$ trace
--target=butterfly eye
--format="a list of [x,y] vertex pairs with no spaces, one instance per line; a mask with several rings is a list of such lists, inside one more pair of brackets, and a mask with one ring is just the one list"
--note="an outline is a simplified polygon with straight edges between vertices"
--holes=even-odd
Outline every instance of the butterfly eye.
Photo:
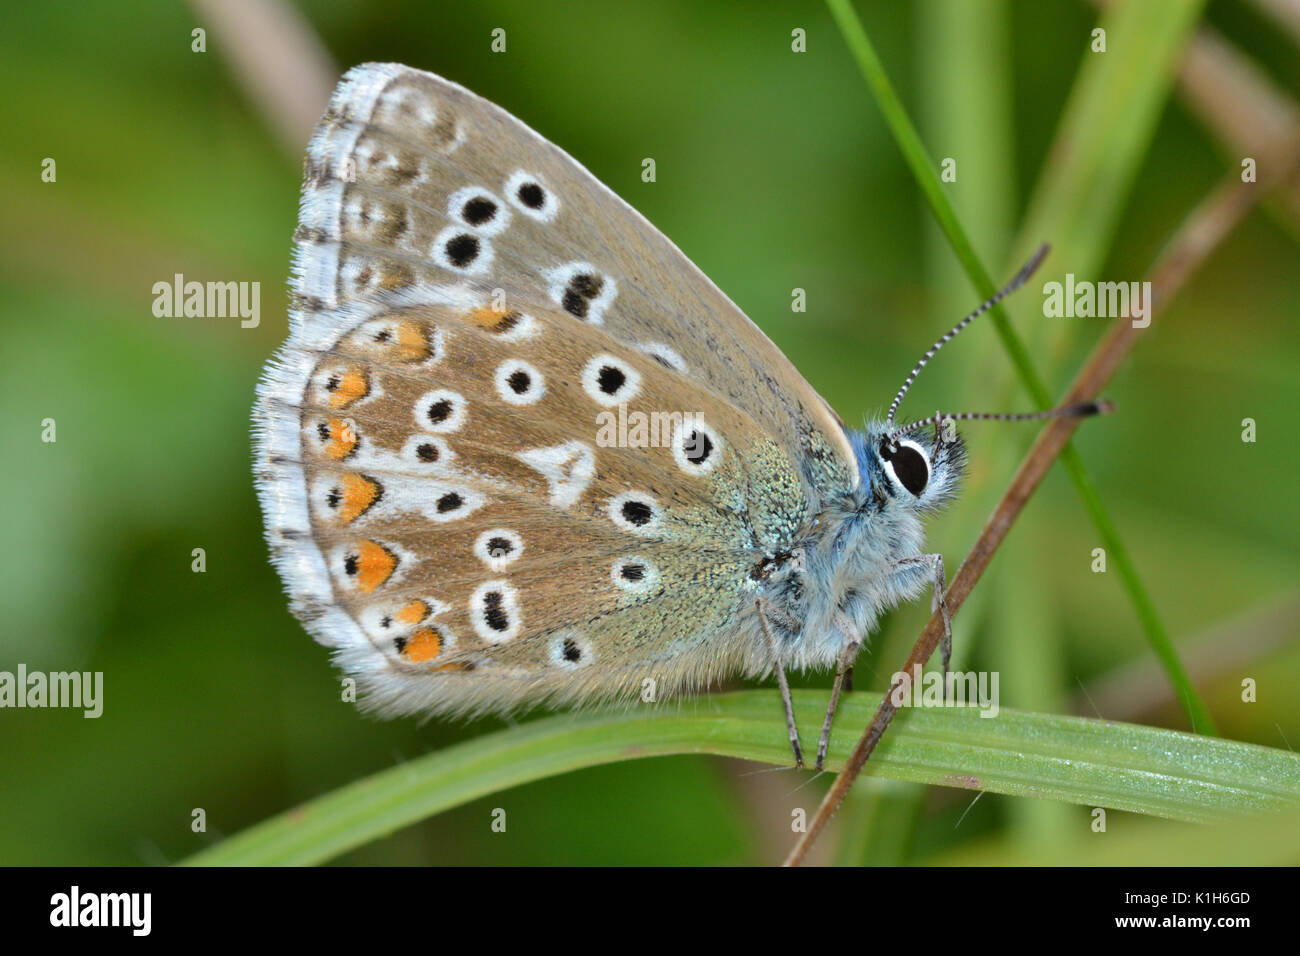
[[896,481],[914,496],[919,497],[925,490],[930,477],[930,467],[927,457],[918,445],[906,440],[901,440],[891,449],[887,440],[880,445],[880,456]]

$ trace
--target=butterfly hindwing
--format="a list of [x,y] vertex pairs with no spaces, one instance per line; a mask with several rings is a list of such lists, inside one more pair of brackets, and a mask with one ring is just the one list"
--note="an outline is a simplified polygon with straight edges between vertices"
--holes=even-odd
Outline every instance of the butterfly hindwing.
[[814,514],[818,483],[853,484],[857,471],[831,412],[774,347],[672,244],[562,152],[495,106],[442,79],[403,67],[371,64],[348,73],[309,148],[296,258],[293,332],[258,393],[259,485],[273,550],[300,617],[364,683],[371,703],[392,711],[504,709],[550,697],[568,700],[635,692],[653,680],[662,692],[700,686],[729,669],[753,664],[739,623],[753,606],[752,569]]

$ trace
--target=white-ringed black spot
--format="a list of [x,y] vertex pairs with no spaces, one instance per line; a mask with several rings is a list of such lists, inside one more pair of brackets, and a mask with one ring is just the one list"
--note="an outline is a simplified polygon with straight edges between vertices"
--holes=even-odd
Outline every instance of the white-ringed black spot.
[[653,510],[647,503],[640,501],[627,501],[622,504],[620,512],[625,520],[630,524],[639,527],[646,525],[653,519]]
[[501,591],[488,591],[483,598],[484,620],[488,627],[497,632],[506,632],[509,627],[509,616],[504,607],[504,599]]
[[497,214],[497,205],[484,197],[478,196],[465,201],[461,213],[462,219],[470,225],[475,226],[481,226],[491,221]]
[[449,389],[438,389],[421,395],[414,407],[414,418],[421,431],[439,433],[448,433],[457,431],[463,424],[466,416],[466,401],[460,394]]
[[506,402],[513,405],[529,405],[540,401],[546,392],[546,385],[542,374],[533,366],[521,360],[513,359],[502,363],[498,368],[495,375],[495,382],[498,394]]
[[464,504],[464,499],[459,493],[453,492],[448,492],[439,497],[436,503],[436,508],[439,513],[446,514],[460,509]]
[[576,317],[586,319],[591,307],[591,301],[599,297],[604,287],[604,278],[590,273],[578,273],[571,278],[565,288],[561,303],[564,309]]
[[545,192],[537,182],[525,182],[520,185],[516,194],[520,202],[531,209],[538,210],[542,208],[545,202]]
[[448,197],[447,211],[449,218],[458,222],[480,237],[494,237],[509,226],[511,215],[500,199],[490,191],[478,186],[469,186],[456,191]]
[[490,643],[499,643],[517,637],[522,625],[515,589],[503,578],[482,583],[474,592],[470,600],[470,620],[477,634]]
[[658,572],[654,565],[641,556],[631,556],[616,560],[611,569],[612,583],[622,590],[638,594],[650,591],[658,583]]
[[438,461],[440,453],[438,447],[431,443],[422,443],[416,447],[416,454],[420,461],[427,463],[432,463]]
[[589,262],[571,262],[545,271],[548,282],[548,291],[553,301],[573,317],[589,323],[598,325],[603,323],[605,313],[617,296],[616,281]]
[[444,251],[448,259],[456,268],[463,269],[471,265],[479,256],[480,248],[480,240],[473,235],[462,233],[454,236],[447,240],[444,246]]
[[616,394],[626,381],[627,377],[622,370],[613,366],[606,365],[601,367],[597,375],[597,383],[601,392],[608,395]]
[[524,548],[523,538],[516,532],[506,528],[494,528],[481,533],[476,540],[473,548],[475,556],[492,569],[500,571],[520,557]]
[[474,229],[464,225],[457,225],[442,230],[434,239],[430,249],[433,261],[443,268],[466,275],[478,275],[489,269],[493,259],[493,250],[487,231]]
[[610,407],[626,403],[638,394],[642,376],[632,365],[610,354],[601,354],[594,357],[584,365],[581,375],[581,383],[588,396],[599,404]]
[[692,430],[686,438],[683,447],[684,453],[688,461],[697,466],[701,465],[709,458],[713,451],[713,443],[707,432],[700,430]]
[[572,670],[588,666],[593,660],[591,645],[581,633],[575,630],[566,630],[553,635],[549,640],[549,656],[553,665],[564,670]]
[[517,170],[507,178],[503,188],[503,194],[508,203],[521,213],[537,221],[545,223],[553,221],[559,210],[559,201],[554,192],[534,174],[521,170]]
[[705,424],[700,415],[686,415],[680,424],[674,424],[672,444],[672,453],[675,461],[682,470],[693,475],[701,475],[712,470],[719,460],[722,447],[722,442],[715,432]]
[[642,492],[633,491],[620,494],[611,499],[608,506],[608,514],[615,524],[624,530],[637,534],[649,534],[654,532],[662,521],[663,511],[654,498]]
[[688,367],[681,355],[665,343],[659,342],[650,342],[635,346],[641,351],[650,356],[658,363],[666,368],[682,373],[688,373]]

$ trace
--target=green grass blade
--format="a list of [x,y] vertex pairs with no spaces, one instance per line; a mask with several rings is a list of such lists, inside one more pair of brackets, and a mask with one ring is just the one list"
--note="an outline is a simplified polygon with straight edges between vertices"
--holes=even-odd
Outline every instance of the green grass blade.
[[[1107,807],[1189,821],[1211,821],[1300,803],[1300,754],[1135,725],[1003,710],[992,719],[966,708],[904,708],[873,758],[868,771],[881,777]],[[641,757],[707,753],[783,765],[791,761],[779,699],[768,689],[695,699],[675,709],[563,714],[484,736],[374,774],[266,821],[188,859],[190,865],[316,864],[425,818],[493,792],[584,767]],[[880,700],[880,694],[854,692],[842,701],[836,722],[843,729],[833,741],[827,766],[838,771]],[[825,692],[794,691],[797,717],[803,727],[818,728],[825,705]]]
[[[1052,238],[1055,262],[1064,262],[1080,278],[1093,278],[1110,248],[1124,206],[1170,92],[1181,60],[1205,0],[1144,0],[1138,3],[1108,3],[1096,26],[1105,32],[1106,52],[1085,52],[1037,186],[1030,200],[1023,225],[1012,258],[1030,255],[1045,235]],[[1051,327],[1059,334],[1072,327],[1058,323]],[[1081,46],[1090,42],[1081,36]]]
[[[827,0],[829,7],[918,184],[978,294],[986,298],[997,290],[963,229],[937,175],[936,168],[897,95],[861,23],[848,0]],[[1124,589],[1133,604],[1148,641],[1162,663],[1196,732],[1215,734],[1215,724],[1190,679],[1142,581],[1077,451],[1069,443],[1059,457],[1119,574]],[[1001,304],[990,310],[989,316],[1025,388],[1040,407],[1050,407],[1053,399],[1030,359],[1024,344],[1011,325]],[[1124,143],[1140,141],[1130,132]],[[1129,151],[1130,162],[1137,162]]]

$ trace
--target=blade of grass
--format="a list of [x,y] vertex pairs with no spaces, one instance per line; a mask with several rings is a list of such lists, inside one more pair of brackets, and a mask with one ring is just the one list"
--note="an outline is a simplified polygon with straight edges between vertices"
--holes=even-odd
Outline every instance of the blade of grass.
[[983,839],[957,845],[923,859],[922,865],[959,867],[1060,866],[1065,859],[1072,866],[1127,866],[1156,863],[1164,867],[1203,866],[1229,866],[1248,867],[1293,866],[1300,861],[1300,810],[1291,809],[1277,816],[1249,818],[1195,831],[1194,839],[1186,827],[1147,818],[1111,818],[1104,833],[1094,833],[1080,820],[1079,835],[1071,840],[1042,846],[1010,845],[1002,840]]
[[[916,81],[920,127],[936,155],[958,159],[958,176],[944,185],[977,251],[987,262],[1005,259],[1016,222],[1015,141],[1010,16],[1007,0],[922,0],[917,6]],[[841,816],[837,862],[843,865],[897,865],[906,862],[916,822],[920,819],[927,788],[915,786],[882,790],[854,785]],[[925,222],[925,273],[933,304],[930,327],[945,327],[972,306],[965,276],[937,224]],[[933,549],[945,553],[975,540],[1000,491],[993,482],[1015,466],[974,468],[965,479],[961,498],[936,530]],[[952,669],[963,672],[977,650],[987,604],[996,590],[985,585],[969,599],[963,612],[966,622],[953,646]],[[906,656],[915,638],[915,628],[888,627],[873,639],[874,658],[889,666]],[[987,372],[969,362],[945,391],[954,396],[980,395]],[[1004,446],[1015,430],[992,430],[981,438]],[[862,683],[863,688],[881,685],[874,680]]]
[[[1047,274],[1062,262],[1079,278],[1093,279],[1105,259],[1138,170],[1169,96],[1184,52],[1189,44],[1205,0],[1145,0],[1139,3],[1111,3],[1102,13],[1096,27],[1105,31],[1106,52],[1085,52],[1036,187],[1030,199],[1022,229],[1012,249],[1011,261],[1049,237],[1055,252],[1044,265]],[[1076,327],[1066,323],[1040,323],[1036,326],[1059,340]],[[1011,305],[1013,313],[1029,315],[1031,301]]]
[[836,866],[900,866],[907,861],[917,823],[920,817],[926,788],[913,784],[905,784],[876,777],[861,777],[854,785],[846,801],[842,816],[844,820],[836,852]]
[[[827,0],[828,5],[918,184],[980,298],[988,298],[997,289],[974,250],[944,192],[935,167],[895,91],[861,23],[848,0]],[[1133,605],[1148,640],[1182,700],[1193,729],[1203,733],[1215,733],[1213,720],[1188,676],[1120,537],[1073,444],[1067,444],[1059,456],[1087,511]],[[1051,395],[1029,358],[1023,342],[1012,327],[1001,304],[988,313],[1020,379],[1036,404],[1045,408],[1052,404]]]
[[[881,777],[1115,808],[1200,823],[1300,803],[1300,754],[1152,728],[1071,717],[1001,711],[995,719],[983,719],[975,708],[915,708],[901,712],[895,733],[882,743],[871,769]],[[587,766],[628,759],[686,753],[707,753],[786,765],[790,750],[779,703],[767,689],[700,698],[677,710],[565,713],[494,733],[410,761],[355,782],[255,826],[184,861],[192,865],[286,865],[318,863],[425,818],[490,793]],[[879,693],[853,693],[843,698],[839,717],[850,724],[865,724],[882,699]],[[825,707],[824,691],[792,691],[799,726],[817,729]],[[832,744],[827,766],[842,769],[850,749],[848,740]]]

